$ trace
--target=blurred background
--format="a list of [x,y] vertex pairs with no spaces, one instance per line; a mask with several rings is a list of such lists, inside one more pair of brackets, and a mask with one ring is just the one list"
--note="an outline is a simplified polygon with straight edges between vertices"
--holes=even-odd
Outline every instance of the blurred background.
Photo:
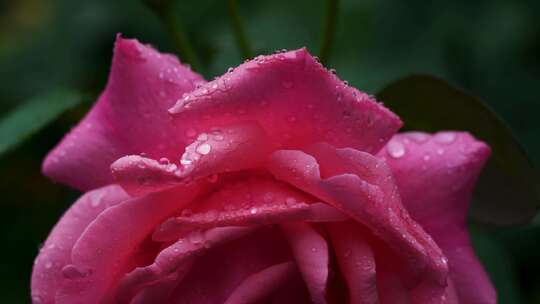
[[[81,0],[77,1],[59,0],[1,0],[0,5],[0,118],[29,99],[57,87],[67,87],[84,93],[88,100],[72,108],[17,147],[0,156],[0,281],[0,303],[29,303],[29,282],[33,260],[51,228],[79,193],[48,181],[40,173],[40,163],[44,156],[85,113],[106,82],[116,32],[153,45],[162,51],[174,52],[175,48],[159,18],[140,1]],[[537,117],[540,113],[539,87],[540,83],[540,0],[425,1],[421,0],[341,0],[337,29],[329,66],[336,69],[339,76],[361,90],[374,93],[391,81],[414,72],[430,73],[441,77],[483,99],[508,123],[535,163],[540,165],[540,124]],[[540,226],[533,223],[526,227],[488,227],[470,223],[476,249],[498,289],[500,303],[540,303]],[[270,53],[278,49],[292,49],[305,46],[314,53],[318,51],[325,7],[324,1],[296,0],[248,1],[238,1],[248,37],[257,53]],[[243,61],[236,46],[225,0],[177,0],[174,8],[204,66],[203,74],[209,80]]]

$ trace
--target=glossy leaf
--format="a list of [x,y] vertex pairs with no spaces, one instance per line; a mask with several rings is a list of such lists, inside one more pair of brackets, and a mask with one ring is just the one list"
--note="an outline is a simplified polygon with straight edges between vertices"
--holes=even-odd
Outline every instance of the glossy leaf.
[[54,120],[65,111],[74,107],[82,101],[82,97],[76,92],[66,89],[56,89],[43,95],[32,98],[5,115],[0,120],[0,155],[14,148],[24,140]]
[[470,215],[475,220],[486,223],[493,223],[502,225],[521,224],[529,222],[534,216],[540,204],[540,185],[539,178],[528,157],[513,136],[511,131],[498,116],[479,99],[468,94],[450,85],[444,80],[432,76],[422,75],[414,75],[399,80],[385,87],[376,97],[403,119],[406,129],[431,131],[446,130],[462,130],[470,132],[478,138],[485,141],[491,146],[493,153],[479,180],[471,206]]

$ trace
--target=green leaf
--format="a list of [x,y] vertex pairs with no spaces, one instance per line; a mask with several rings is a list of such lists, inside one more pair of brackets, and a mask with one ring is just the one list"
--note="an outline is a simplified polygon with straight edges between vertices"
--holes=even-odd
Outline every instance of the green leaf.
[[432,76],[422,75],[414,75],[399,80],[389,85],[377,94],[377,98],[398,114],[404,122],[406,129],[424,130],[432,132],[442,130],[462,130],[470,132],[476,137],[486,142],[491,146],[493,153],[479,180],[471,206],[470,215],[475,220],[486,223],[493,223],[502,225],[521,224],[529,222],[534,216],[540,203],[540,184],[538,176],[527,156],[503,121],[479,99],[449,85],[446,81]]
[[523,303],[520,291],[520,287],[517,283],[518,281],[516,267],[514,260],[506,244],[499,238],[495,236],[493,231],[486,230],[479,226],[470,224],[469,229],[473,246],[478,257],[482,263],[490,278],[497,292],[497,303],[514,304]]
[[0,119],[0,156],[12,149],[58,117],[67,110],[72,108],[81,102],[83,99],[80,94],[68,89],[56,89],[43,95],[32,98],[15,109]]

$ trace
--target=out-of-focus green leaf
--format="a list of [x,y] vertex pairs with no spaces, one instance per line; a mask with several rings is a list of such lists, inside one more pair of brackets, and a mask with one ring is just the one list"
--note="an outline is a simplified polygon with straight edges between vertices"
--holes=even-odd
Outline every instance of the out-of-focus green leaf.
[[0,119],[0,156],[11,149],[12,149],[34,133],[38,131],[67,110],[79,104],[83,99],[81,95],[71,90],[62,88],[51,91],[43,95],[37,96],[22,104]]
[[478,257],[482,262],[485,269],[489,275],[494,286],[497,292],[497,303],[514,304],[523,303],[521,300],[521,295],[519,291],[518,280],[516,274],[516,270],[513,259],[508,249],[501,240],[493,236],[493,232],[487,231],[475,225],[471,225],[469,229],[473,246]]
[[533,218],[540,203],[540,184],[538,176],[527,156],[513,136],[509,128],[479,99],[469,95],[436,77],[424,75],[414,75],[399,80],[389,85],[376,96],[402,118],[407,129],[413,129],[429,131],[448,130],[461,130],[468,131],[478,138],[485,141],[491,146],[493,153],[479,180],[470,213],[473,219],[483,222],[505,225],[527,223]]

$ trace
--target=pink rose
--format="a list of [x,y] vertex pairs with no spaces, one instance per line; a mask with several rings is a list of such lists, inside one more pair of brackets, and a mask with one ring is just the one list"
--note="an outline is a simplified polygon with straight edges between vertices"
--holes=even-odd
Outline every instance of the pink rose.
[[415,132],[395,134],[402,124],[399,118],[368,95],[348,86],[319,64],[305,49],[258,57],[208,83],[175,58],[132,40],[117,38],[109,83],[91,111],[46,158],[42,169],[47,176],[87,192],[64,214],[52,231],[36,259],[32,279],[33,303],[348,303],[495,303],[495,292],[470,244],[465,219],[473,187],[491,149],[464,132],[442,132],[435,134]]

